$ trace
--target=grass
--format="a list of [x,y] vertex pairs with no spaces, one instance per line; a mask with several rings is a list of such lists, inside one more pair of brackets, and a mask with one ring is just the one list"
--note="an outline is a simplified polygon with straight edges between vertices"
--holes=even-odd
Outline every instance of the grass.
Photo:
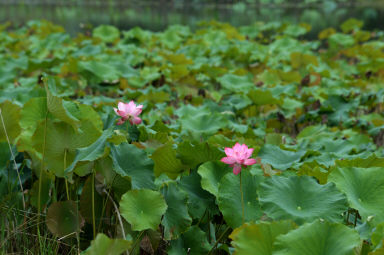
[[[0,254],[38,254],[42,255],[61,254],[77,254],[77,249],[76,245],[72,245],[73,240],[70,239],[66,240],[59,240],[52,236],[45,227],[44,221],[40,221],[40,225],[38,222],[38,214],[7,206],[2,206],[0,210],[0,233]],[[40,218],[45,220],[45,215],[41,213]],[[36,231],[39,226],[40,231]]]

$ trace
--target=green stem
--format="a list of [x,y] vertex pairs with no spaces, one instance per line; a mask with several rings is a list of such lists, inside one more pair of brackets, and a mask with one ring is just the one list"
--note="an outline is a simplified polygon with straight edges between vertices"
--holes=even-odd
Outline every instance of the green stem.
[[132,249],[130,253],[130,254],[134,254],[133,253],[136,247],[137,243],[140,239],[145,230],[141,231],[141,232],[135,241],[132,247]]
[[[65,176],[65,186],[66,190],[67,200],[70,200],[69,191],[67,178]],[[67,149],[64,149],[64,172],[66,169],[66,161],[67,153]]]
[[[103,199],[103,205],[101,214],[100,219],[103,218],[104,216],[105,211],[108,200],[108,196],[104,201]],[[105,193],[109,194],[108,193],[111,189],[116,178],[117,174],[116,173],[113,179],[111,185],[110,183],[106,189],[106,190],[110,190]],[[98,233],[101,227],[101,225],[103,221],[101,220],[100,220],[98,226],[97,231]]]
[[[47,122],[48,114],[48,110],[46,113],[44,127],[43,146],[42,156],[41,165],[39,176],[38,185],[38,209],[37,222],[37,226],[38,236],[40,237],[39,226],[40,222],[41,204],[41,199],[42,181],[42,174],[44,170],[45,153],[46,143]],[[40,238],[39,239],[40,242]]]
[[[76,230],[77,247],[77,254],[80,255],[80,230],[79,228],[77,232]],[[77,202],[76,203],[76,217],[78,220],[79,216],[79,203],[78,205],[79,198],[77,194],[75,194],[75,198]],[[76,183],[75,184],[77,187]]]
[[204,213],[200,219],[199,220],[197,224],[197,226],[199,226],[207,212],[207,208],[204,212]]
[[92,184],[92,215],[93,231],[93,237],[95,240],[96,236],[96,230],[95,213],[95,193],[94,195],[95,191],[95,172],[93,169]]
[[66,192],[67,200],[70,200],[69,193],[68,182],[66,178],[65,179],[65,184]]
[[349,216],[350,212],[348,208],[347,214],[346,221],[347,226],[349,223]]
[[[119,212],[118,208],[116,204],[112,198],[106,190],[104,188],[103,193],[105,193],[112,203],[115,209],[118,220],[120,224],[123,237],[124,240],[126,240],[126,237],[124,228],[120,213]],[[129,253],[130,252],[126,251],[126,254],[129,255]]]
[[42,181],[42,174],[43,170],[41,169],[39,174],[39,178],[38,182],[39,180],[38,193],[38,222],[39,224],[39,220],[41,209],[41,197]]
[[229,226],[228,226],[221,235],[216,241],[214,245],[208,253],[207,255],[213,254],[212,253],[213,251],[218,244],[225,235],[230,228]]
[[242,188],[242,184],[241,171],[240,173],[240,190],[241,196],[242,212],[242,224],[244,224],[245,217],[244,216],[244,201]]
[[129,128],[130,124],[129,121],[126,121],[127,125],[127,141],[129,141]]
[[[102,219],[104,216],[105,211],[108,200],[108,198],[104,198],[106,199],[103,198],[103,206],[102,209],[100,219]],[[102,220],[99,220],[99,223],[97,228],[97,232],[99,232],[101,227],[102,221]]]

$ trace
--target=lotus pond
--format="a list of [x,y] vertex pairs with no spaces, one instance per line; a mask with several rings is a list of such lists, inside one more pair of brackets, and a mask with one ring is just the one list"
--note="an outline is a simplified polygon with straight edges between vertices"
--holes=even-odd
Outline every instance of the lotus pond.
[[305,255],[384,254],[384,31],[364,31],[362,22],[350,18],[339,27],[322,30],[315,41],[304,39],[311,28],[308,24],[258,23],[241,27],[215,22],[201,23],[197,30],[176,24],[159,33],[136,28],[124,32],[107,25],[98,26],[88,33],[71,36],[61,27],[44,21],[33,21],[16,30],[0,25],[0,248],[2,253],[37,254],[168,254],[176,255],[225,254]]

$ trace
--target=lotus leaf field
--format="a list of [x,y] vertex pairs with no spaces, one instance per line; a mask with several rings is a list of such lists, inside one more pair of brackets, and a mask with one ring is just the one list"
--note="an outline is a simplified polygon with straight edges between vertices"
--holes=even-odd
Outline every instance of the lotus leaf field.
[[362,22],[350,18],[339,27],[326,29],[319,34],[317,39],[308,39],[309,24],[259,23],[239,28],[215,21],[202,23],[194,32],[186,26],[174,25],[160,33],[134,28],[126,32],[105,24],[75,36],[69,35],[60,27],[45,21],[33,21],[18,29],[0,25],[0,191],[1,215],[0,248],[2,253],[33,254],[146,254],[195,255],[205,254],[268,255],[315,255],[384,254],[384,31],[364,31]]

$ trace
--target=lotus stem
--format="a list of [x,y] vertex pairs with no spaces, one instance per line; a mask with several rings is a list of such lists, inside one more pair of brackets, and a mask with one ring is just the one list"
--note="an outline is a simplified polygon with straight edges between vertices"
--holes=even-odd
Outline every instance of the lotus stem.
[[[100,218],[103,218],[105,211],[108,200],[108,198],[104,200],[103,198],[103,205]],[[97,232],[99,232],[100,229],[102,224],[102,221],[100,220],[97,228]]]
[[199,226],[207,212],[207,208],[204,212],[204,213],[199,220],[197,224],[197,226]]
[[[124,240],[126,240],[126,237],[124,228],[120,213],[119,212],[118,208],[116,204],[112,198],[106,190],[104,188],[103,192],[105,193],[112,203],[114,207],[120,224],[123,237]],[[129,255],[129,253],[130,252],[126,251],[126,254]]]
[[92,216],[93,232],[93,237],[95,240],[96,236],[96,230],[95,213],[95,193],[94,195],[95,189],[95,172],[93,169],[92,182]]
[[[69,191],[67,178],[65,176],[65,184],[66,192],[67,200],[70,200]],[[66,168],[66,163],[67,149],[65,149],[64,152],[64,172]]]
[[125,122],[127,123],[127,141],[129,142],[130,137],[129,133],[129,129],[130,125],[129,121]]
[[244,205],[244,201],[242,187],[242,177],[241,177],[242,175],[240,171],[240,189],[241,197],[242,213],[242,223],[243,225],[245,220]]
[[228,225],[227,227],[221,235],[216,241],[212,248],[211,249],[208,253],[207,255],[210,255],[221,240],[224,236],[226,233],[230,228]]
[[67,179],[65,177],[65,184],[66,192],[67,200],[70,200],[69,196],[69,192],[68,183]]
[[38,196],[38,217],[37,222],[38,224],[37,227],[39,231],[40,216],[41,208],[41,198],[42,180],[42,174],[44,170],[45,151],[46,144],[46,140],[47,124],[48,110],[46,113],[44,127],[43,146],[42,157],[40,170],[39,177],[38,183],[39,181]]
[[142,230],[141,232],[135,241],[132,248],[131,253],[132,255],[136,247],[138,240],[140,240],[141,237],[145,230]]

